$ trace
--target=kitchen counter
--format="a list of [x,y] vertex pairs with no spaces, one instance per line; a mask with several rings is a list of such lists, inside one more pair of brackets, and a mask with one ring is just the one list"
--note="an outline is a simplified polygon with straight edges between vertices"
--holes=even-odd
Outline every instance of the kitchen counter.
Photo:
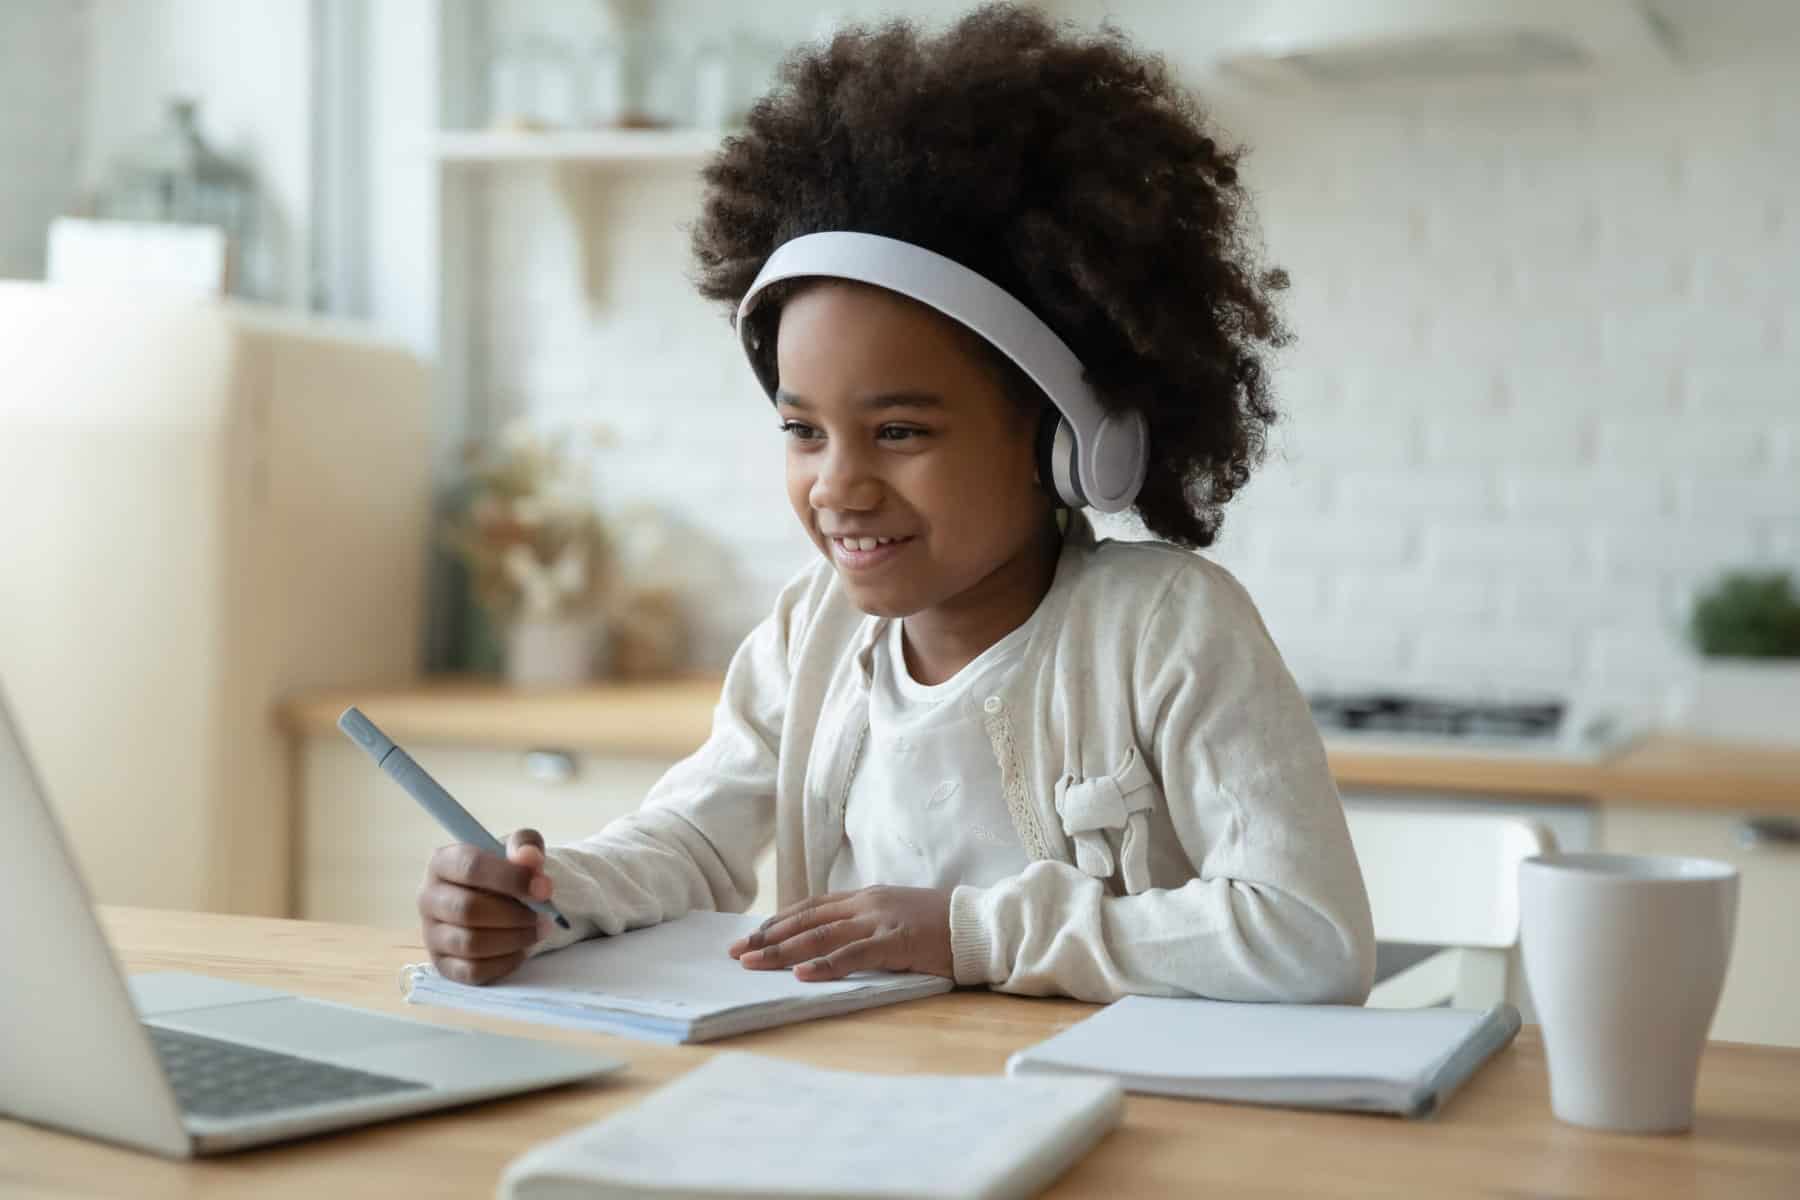
[[[398,741],[476,744],[493,747],[679,757],[698,747],[707,736],[721,681],[716,675],[653,682],[598,684],[578,689],[527,692],[484,681],[433,681],[405,687],[346,689],[301,694],[280,706],[282,728],[297,737],[336,736],[335,719],[353,703]],[[1328,744],[1331,767],[1340,787],[1399,789],[1565,800],[1572,797],[1695,810],[1800,817],[1800,749],[1779,749],[1706,740],[1673,733],[1652,733],[1609,761],[1591,762],[1447,752],[1393,753]]]
[[1488,756],[1444,752],[1380,753],[1330,745],[1330,764],[1340,787],[1354,786],[1504,794],[1522,799],[1624,799],[1647,805],[1669,805],[1691,810],[1768,813],[1800,816],[1800,748],[1784,749],[1711,740],[1678,733],[1653,731],[1609,760],[1588,762],[1541,758]]
[[709,675],[638,683],[602,683],[575,689],[520,690],[492,681],[443,678],[403,687],[333,689],[294,696],[278,708],[281,725],[294,736],[340,736],[335,724],[342,711],[353,703],[397,743],[436,742],[525,750],[546,749],[681,758],[699,747],[709,733],[723,677]]

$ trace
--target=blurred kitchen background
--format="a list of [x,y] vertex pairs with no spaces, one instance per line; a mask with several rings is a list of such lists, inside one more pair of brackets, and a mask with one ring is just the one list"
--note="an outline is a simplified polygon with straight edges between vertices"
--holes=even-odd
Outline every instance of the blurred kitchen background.
[[[728,655],[812,552],[785,502],[775,426],[720,311],[692,294],[687,245],[700,164],[769,81],[784,48],[844,24],[901,14],[935,25],[969,7],[935,0],[744,5],[720,0],[260,0],[10,0],[0,8],[0,279],[0,414],[15,425],[0,553],[0,675],[103,900],[402,922],[434,831],[336,738],[329,719],[354,700],[406,740],[497,828],[529,823],[572,838],[630,806],[667,763],[698,744]],[[1105,18],[1168,58],[1239,142],[1270,260],[1292,274],[1274,455],[1229,513],[1213,556],[1245,581],[1320,718],[1347,801],[1419,815],[1483,813],[1535,820],[1565,847],[1704,853],[1748,864],[1726,1035],[1800,1043],[1789,995],[1800,982],[1800,659],[1793,587],[1800,559],[1800,9],[1785,1],[1041,0],[1044,11],[1090,26]],[[182,845],[144,864],[150,787],[198,796]],[[168,228],[221,230],[218,242],[175,239]],[[92,754],[103,716],[121,752]]]

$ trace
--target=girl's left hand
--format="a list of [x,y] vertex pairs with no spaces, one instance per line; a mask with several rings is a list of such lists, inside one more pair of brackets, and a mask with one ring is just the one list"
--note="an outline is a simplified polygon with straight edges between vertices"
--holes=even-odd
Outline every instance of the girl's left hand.
[[872,969],[926,973],[954,979],[954,964],[949,931],[950,891],[938,889],[874,886],[851,892],[832,893],[806,899],[777,913],[751,934],[733,943],[728,952],[748,968],[763,969],[793,966],[796,977],[805,981],[835,980],[856,971]]

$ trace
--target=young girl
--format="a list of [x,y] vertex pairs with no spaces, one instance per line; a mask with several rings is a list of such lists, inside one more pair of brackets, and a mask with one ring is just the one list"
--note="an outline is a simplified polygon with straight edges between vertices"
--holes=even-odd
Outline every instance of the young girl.
[[[1274,418],[1262,360],[1286,339],[1271,300],[1286,279],[1255,264],[1235,160],[1159,60],[1137,54],[1119,36],[1079,37],[1029,11],[995,4],[928,40],[904,23],[847,32],[788,59],[780,83],[706,169],[705,210],[693,234],[702,294],[726,302],[786,438],[787,495],[821,559],[792,581],[731,661],[709,741],[660,780],[638,811],[579,843],[546,850],[531,830],[513,835],[507,860],[452,846],[437,853],[419,897],[426,947],[445,976],[474,983],[500,979],[533,952],[711,909],[742,911],[754,900],[757,857],[775,842],[780,912],[728,949],[744,965],[821,981],[866,968],[927,972],[1007,991],[1109,1001],[1128,993],[1268,1001],[1361,1003],[1372,981],[1374,950],[1368,901],[1319,735],[1249,596],[1224,569],[1190,551],[1210,545]],[[1080,506],[1134,511],[1160,542],[1097,542]],[[519,898],[553,898],[574,929],[549,931]]]

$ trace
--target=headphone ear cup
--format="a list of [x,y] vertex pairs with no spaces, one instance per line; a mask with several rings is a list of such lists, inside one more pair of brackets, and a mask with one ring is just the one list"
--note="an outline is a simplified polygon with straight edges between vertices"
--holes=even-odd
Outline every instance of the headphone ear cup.
[[1052,404],[1045,404],[1042,409],[1034,436],[1034,456],[1039,486],[1060,503],[1064,502],[1056,485],[1057,474],[1054,469],[1053,456],[1058,422],[1062,421],[1060,412]]
[[1035,438],[1035,447],[1039,484],[1060,506],[1079,509],[1088,504],[1077,468],[1078,446],[1074,431],[1067,420],[1052,403],[1043,408]]
[[1055,497],[1068,508],[1080,509],[1089,505],[1079,464],[1080,450],[1074,429],[1067,419],[1061,416],[1054,422],[1050,459]]

